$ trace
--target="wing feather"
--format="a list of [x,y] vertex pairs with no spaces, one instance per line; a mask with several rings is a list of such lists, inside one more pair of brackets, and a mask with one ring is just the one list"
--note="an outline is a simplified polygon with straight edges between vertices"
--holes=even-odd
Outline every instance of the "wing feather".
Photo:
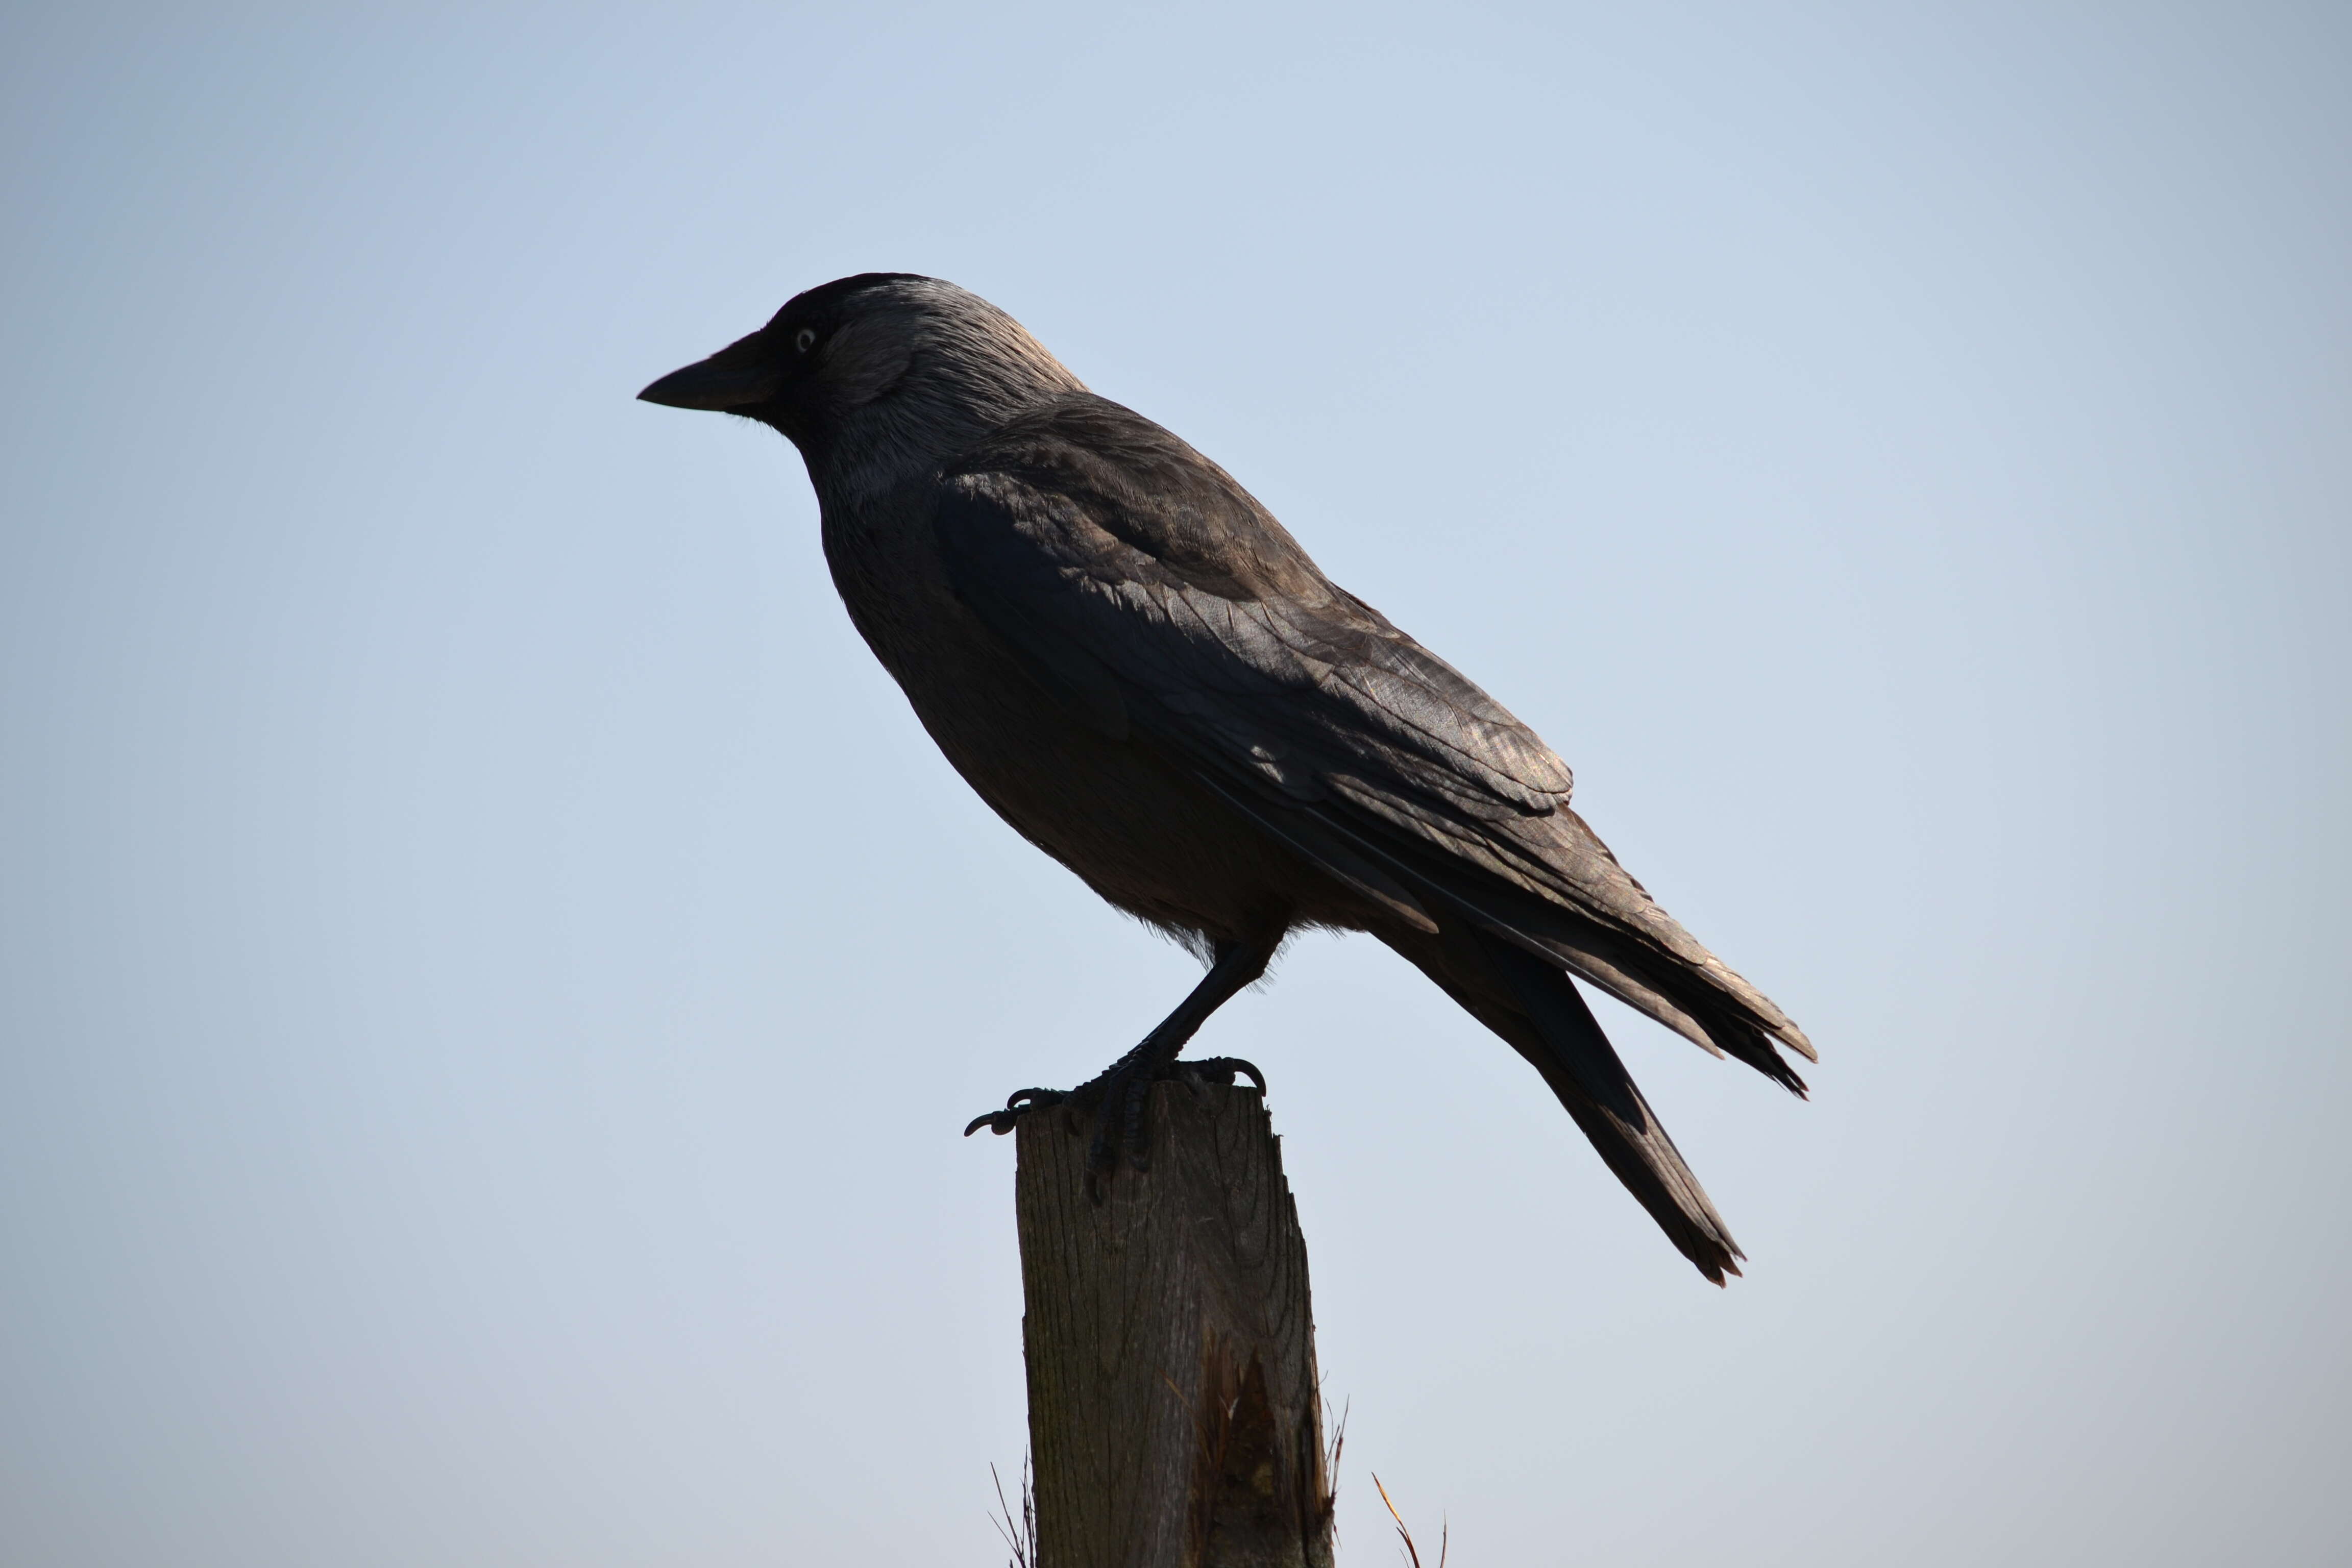
[[1108,401],[1079,394],[1008,427],[944,470],[934,525],[951,584],[961,600],[1107,733],[1134,733],[1176,756],[1266,829],[1418,930],[1441,905],[1570,970],[1710,1049],[1731,1054],[1802,1092],[1774,1045],[1814,1054],[1790,1019],[1666,916],[1570,807],[1570,770],[1534,732],[1465,677],[1324,576],[1284,529],[1231,478],[1162,428]]

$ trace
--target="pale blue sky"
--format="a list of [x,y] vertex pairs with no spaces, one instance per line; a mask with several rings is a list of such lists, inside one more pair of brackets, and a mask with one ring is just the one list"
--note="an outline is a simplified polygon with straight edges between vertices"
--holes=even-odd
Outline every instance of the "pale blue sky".
[[2328,1564],[2349,1557],[2346,950],[2352,595],[2352,22],[2332,5],[891,7],[11,7],[0,44],[0,1559],[34,1568],[999,1563],[988,1475],[1024,1448],[1010,1144],[955,1131],[1014,1086],[1084,1077],[1160,1016],[1195,972],[999,826],[938,758],[832,596],[797,458],[767,432],[631,400],[816,281],[870,268],[944,275],[1010,309],[1097,388],[1171,426],[1251,485],[1339,578],[1489,687],[1576,765],[1580,809],[1684,922],[1790,1009],[1823,1049],[1807,1106],[1612,1007],[1605,1016],[1754,1262],[1719,1294],[1659,1237],[1518,1060],[1373,942],[1307,940],[1202,1039],[1264,1064],[1309,1243],[1328,1391],[1352,1406],[1340,1516],[1349,1561],[1391,1559],[1369,1470],[1465,1564]]

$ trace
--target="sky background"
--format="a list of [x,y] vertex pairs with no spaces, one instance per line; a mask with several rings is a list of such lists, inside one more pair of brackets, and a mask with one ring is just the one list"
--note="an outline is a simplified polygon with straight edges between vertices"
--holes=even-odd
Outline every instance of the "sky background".
[[2352,604],[2352,14],[2335,5],[1938,6],[414,6],[8,7],[0,41],[0,1560],[26,1568],[997,1564],[990,1478],[1025,1447],[1010,1143],[956,1132],[1014,1086],[1077,1080],[1138,1038],[1198,973],[996,823],[936,754],[834,598],[798,458],[768,431],[631,400],[818,281],[867,268],[943,275],[1005,306],[1097,389],[1171,426],[1250,485],[1340,580],[1482,682],[1576,766],[1580,810],[1685,924],[1789,1008],[1823,1051],[1808,1105],[1609,1005],[1603,1016],[1753,1260],[1722,1293],[1677,1258],[1516,1057],[1369,939],[1307,939],[1200,1042],[1263,1064],[1309,1247],[1327,1392],[1350,1410],[1339,1515],[1348,1562],[1394,1558],[1370,1474],[1463,1564],[2327,1564],[2352,1560],[2347,1017]]

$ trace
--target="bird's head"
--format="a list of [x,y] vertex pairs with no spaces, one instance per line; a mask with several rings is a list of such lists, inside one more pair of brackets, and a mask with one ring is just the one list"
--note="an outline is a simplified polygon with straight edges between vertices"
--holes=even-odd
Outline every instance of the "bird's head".
[[726,412],[767,423],[791,438],[808,458],[813,476],[846,464],[866,468],[910,459],[934,461],[1035,405],[1084,386],[1011,317],[979,297],[946,281],[909,274],[867,273],[835,280],[795,296],[763,327],[704,360],[656,380],[638,395],[642,400],[672,406]]

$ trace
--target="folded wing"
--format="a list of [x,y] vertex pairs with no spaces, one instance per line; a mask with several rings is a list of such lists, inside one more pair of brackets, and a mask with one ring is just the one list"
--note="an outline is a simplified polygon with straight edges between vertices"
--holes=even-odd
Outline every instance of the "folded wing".
[[1226,474],[1166,431],[1116,404],[1078,395],[1012,426],[948,468],[934,524],[955,592],[1105,733],[1136,736],[1176,758],[1276,836],[1419,930],[1451,913],[1523,952],[1580,976],[1712,1051],[1734,1056],[1801,1094],[1804,1086],[1776,1047],[1813,1053],[1794,1023],[1664,913],[1571,809],[1570,769],[1536,734],[1453,668],[1325,577],[1287,532]]

